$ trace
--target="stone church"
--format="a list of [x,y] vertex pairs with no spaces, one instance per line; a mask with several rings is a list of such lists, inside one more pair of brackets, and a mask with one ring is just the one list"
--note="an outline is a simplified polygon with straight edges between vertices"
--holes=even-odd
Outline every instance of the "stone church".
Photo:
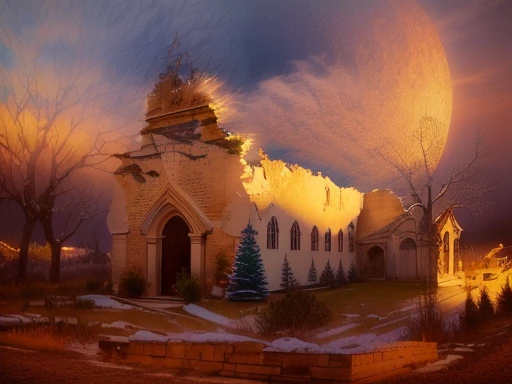
[[222,253],[233,259],[241,236],[241,231],[249,221],[258,232],[257,240],[260,247],[270,291],[280,289],[282,264],[286,255],[297,281],[304,285],[308,285],[308,271],[313,259],[319,276],[327,262],[335,269],[341,261],[346,272],[352,263],[361,279],[419,280],[437,275],[448,278],[454,274],[460,228],[451,212],[445,212],[437,220],[442,239],[438,260],[429,260],[426,238],[418,231],[421,213],[405,211],[400,199],[388,190],[378,190],[364,194],[353,188],[339,188],[328,178],[301,167],[270,159],[262,152],[258,164],[247,164],[243,157],[249,142],[218,127],[215,113],[206,102],[180,109],[167,100],[164,80],[148,98],[147,125],[141,132],[142,140],[140,150],[117,155],[121,163],[115,174],[112,205],[108,217],[108,225],[113,237],[111,257],[113,282],[117,283],[123,271],[135,265],[140,266],[149,283],[148,296],[172,295],[177,273],[184,267],[199,277],[205,293],[214,285],[215,258]]

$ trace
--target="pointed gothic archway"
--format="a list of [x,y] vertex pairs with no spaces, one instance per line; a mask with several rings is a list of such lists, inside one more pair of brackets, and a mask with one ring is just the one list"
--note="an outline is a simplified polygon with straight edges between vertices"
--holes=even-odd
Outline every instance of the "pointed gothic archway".
[[162,249],[161,272],[161,295],[170,295],[174,294],[172,287],[176,282],[176,274],[180,272],[185,267],[190,274],[191,264],[191,247],[189,235],[190,231],[189,227],[185,221],[179,216],[173,216],[166,223],[162,232]]
[[372,246],[367,252],[365,259],[364,270],[364,276],[367,278],[385,278],[386,274],[385,267],[385,253],[383,249],[379,246]]

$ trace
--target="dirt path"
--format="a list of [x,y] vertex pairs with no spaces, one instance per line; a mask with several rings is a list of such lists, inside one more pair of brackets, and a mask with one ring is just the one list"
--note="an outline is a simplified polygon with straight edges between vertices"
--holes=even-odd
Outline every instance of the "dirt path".
[[496,332],[492,335],[481,335],[476,340],[477,343],[485,343],[485,345],[476,349],[475,352],[465,353],[454,353],[465,357],[464,358],[452,363],[445,369],[440,371],[421,374],[413,374],[404,378],[387,382],[387,384],[477,384],[500,383],[512,383],[512,330],[510,326],[505,333]]
[[258,383],[253,381],[212,377],[190,376],[182,376],[170,370],[153,370],[149,367],[127,366],[100,362],[96,359],[84,358],[84,356],[68,352],[50,352],[30,351],[7,347],[0,345],[0,383],[45,384],[63,383],[82,384],[108,384],[173,383],[177,384],[206,383],[216,384],[229,383],[235,384]]

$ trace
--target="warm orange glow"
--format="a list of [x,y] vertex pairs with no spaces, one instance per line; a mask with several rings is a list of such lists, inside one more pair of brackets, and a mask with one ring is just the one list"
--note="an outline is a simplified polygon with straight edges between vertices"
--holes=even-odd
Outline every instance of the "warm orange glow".
[[16,252],[19,252],[20,249],[18,248],[14,248],[10,246],[4,242],[0,241],[0,245],[1,245],[9,250]]

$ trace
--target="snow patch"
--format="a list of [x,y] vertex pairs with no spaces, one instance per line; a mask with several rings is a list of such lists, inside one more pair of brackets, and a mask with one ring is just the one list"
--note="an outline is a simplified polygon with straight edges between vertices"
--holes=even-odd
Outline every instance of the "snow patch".
[[225,317],[217,314],[194,304],[189,304],[183,306],[184,311],[188,313],[209,321],[214,323],[232,328],[236,326],[236,322],[231,319]]
[[356,327],[360,325],[359,323],[349,323],[342,326],[335,328],[320,333],[315,337],[321,339],[336,335],[347,331]]
[[465,347],[458,347],[453,349],[454,352],[474,352],[474,349]]
[[141,328],[133,324],[122,321],[113,321],[115,322],[109,324],[103,323],[101,325],[102,328],[108,328],[127,329],[141,329]]
[[275,352],[298,352],[321,353],[325,353],[326,349],[316,344],[305,342],[295,338],[279,338],[281,339],[274,340],[269,347],[265,348],[264,351]]
[[136,309],[132,305],[123,304],[110,298],[106,296],[100,295],[84,295],[77,297],[77,300],[90,300],[94,301],[94,306],[97,307],[105,308],[126,309]]
[[446,368],[446,366],[454,361],[458,360],[463,358],[463,356],[457,355],[448,355],[445,359],[429,364],[422,368],[420,368],[414,371],[416,373],[425,373],[437,371]]

